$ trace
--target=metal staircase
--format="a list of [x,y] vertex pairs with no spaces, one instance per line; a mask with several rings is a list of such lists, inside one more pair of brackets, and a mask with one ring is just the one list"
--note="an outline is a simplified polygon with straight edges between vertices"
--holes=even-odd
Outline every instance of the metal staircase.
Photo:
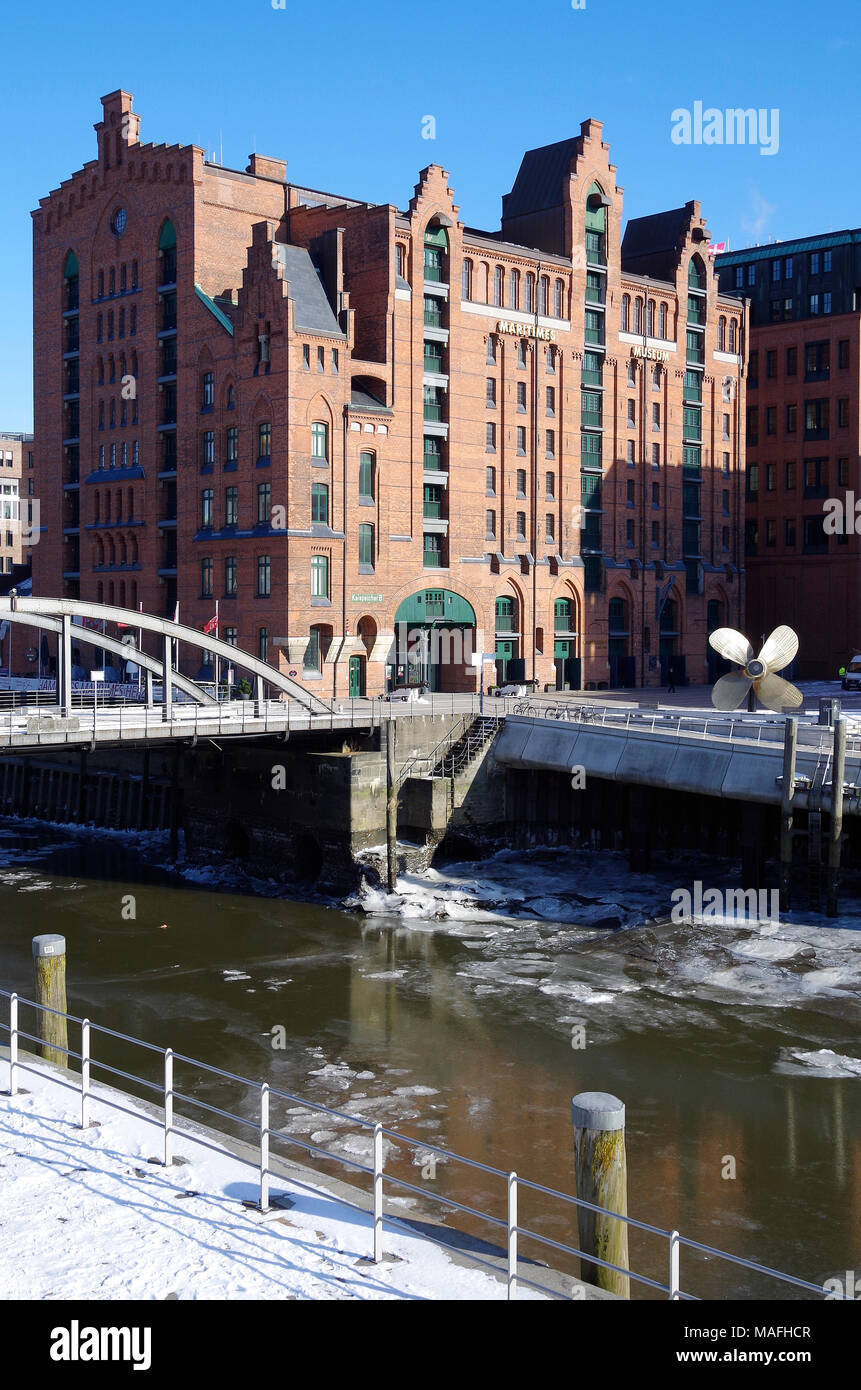
[[489,744],[496,735],[503,721],[495,716],[483,716],[474,719],[447,751],[433,766],[429,776],[450,778],[456,776],[474,760]]

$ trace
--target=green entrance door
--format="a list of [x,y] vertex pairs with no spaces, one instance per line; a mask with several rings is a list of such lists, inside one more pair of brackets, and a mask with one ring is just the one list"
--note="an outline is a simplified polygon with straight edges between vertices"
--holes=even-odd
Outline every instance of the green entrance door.
[[351,656],[349,663],[349,698],[359,698],[365,695],[365,662],[362,656]]
[[511,640],[497,640],[495,646],[495,652],[498,684],[506,684],[509,663],[515,658],[515,642]]

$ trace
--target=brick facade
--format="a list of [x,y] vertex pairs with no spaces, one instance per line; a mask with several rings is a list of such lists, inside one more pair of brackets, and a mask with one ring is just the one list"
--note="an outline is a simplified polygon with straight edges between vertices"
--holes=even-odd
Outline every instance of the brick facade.
[[[201,629],[219,607],[220,634],[294,672],[319,694],[378,693],[391,683],[422,678],[443,689],[476,688],[471,649],[497,654],[485,677],[533,677],[542,684],[658,683],[672,657],[678,676],[706,679],[708,627],[742,622],[743,370],[746,307],[718,296],[698,203],[632,222],[622,242],[622,196],[598,122],[586,121],[578,137],[525,155],[498,233],[466,227],[444,169],[425,168],[406,209],[347,200],[287,183],[284,162],[255,155],[244,173],[209,164],[197,147],[142,145],[127,92],[104,97],[98,157],[42,201],[34,217],[35,388],[44,535],[36,555],[35,593],[83,597],[172,615]],[[718,316],[732,321],[732,340],[717,346]],[[195,676],[197,655],[186,653],[184,668]]]

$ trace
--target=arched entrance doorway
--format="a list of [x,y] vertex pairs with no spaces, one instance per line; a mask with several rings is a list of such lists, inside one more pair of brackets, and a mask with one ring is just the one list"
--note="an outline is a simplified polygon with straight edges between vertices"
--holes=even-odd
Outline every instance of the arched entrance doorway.
[[400,604],[395,615],[395,661],[387,670],[387,689],[407,685],[427,687],[430,691],[454,691],[474,688],[475,673],[469,661],[475,649],[475,613],[469,602],[454,592],[446,589],[426,589],[415,593]]
[[679,652],[680,624],[680,606],[674,589],[664,602],[660,617],[659,656],[661,676],[661,684],[666,685],[668,681],[669,666],[672,661],[674,673],[674,684],[682,684],[685,677],[685,656]]
[[566,595],[554,600],[554,662],[557,690],[570,689],[579,690],[582,685],[581,659],[576,655],[578,635],[574,601]]
[[618,595],[609,600],[608,627],[608,659],[610,671],[609,683],[611,688],[633,688],[636,684],[636,660],[630,653],[631,630],[630,603],[626,597]]

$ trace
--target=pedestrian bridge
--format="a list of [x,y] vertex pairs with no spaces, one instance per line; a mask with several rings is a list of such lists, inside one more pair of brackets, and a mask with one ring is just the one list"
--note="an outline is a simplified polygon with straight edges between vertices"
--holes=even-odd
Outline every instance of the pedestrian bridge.
[[[496,760],[506,767],[571,774],[581,768],[585,777],[764,804],[781,804],[786,719],[770,715],[730,715],[708,712],[641,711],[609,706],[560,705],[554,708],[531,704],[528,713],[509,713],[493,749]],[[797,809],[830,810],[835,729],[817,724],[815,713],[798,717],[792,800]],[[843,814],[861,814],[861,721],[846,719]]]

